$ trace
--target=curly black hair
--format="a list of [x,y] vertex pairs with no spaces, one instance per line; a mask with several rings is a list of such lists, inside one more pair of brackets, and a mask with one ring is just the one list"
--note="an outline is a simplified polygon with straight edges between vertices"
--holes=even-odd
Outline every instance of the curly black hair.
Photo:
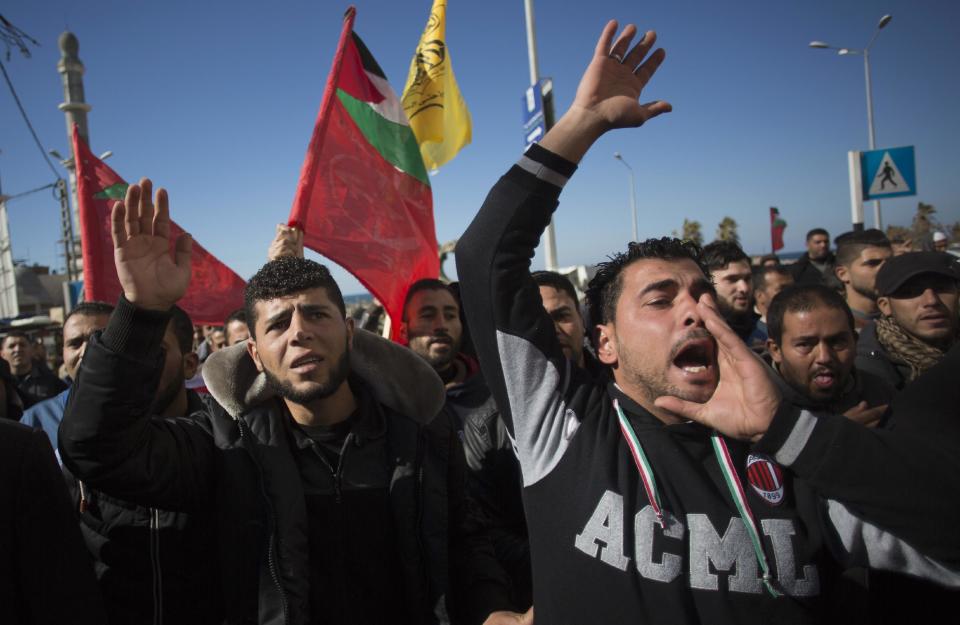
[[608,261],[599,263],[595,277],[589,282],[586,294],[590,319],[590,325],[607,323],[615,321],[616,306],[623,287],[622,272],[625,267],[638,260],[647,259],[679,260],[688,259],[696,263],[706,277],[710,274],[703,261],[701,248],[693,241],[667,237],[657,239],[653,238],[640,242],[629,242],[627,251],[610,256]]
[[269,300],[294,294],[313,288],[323,288],[332,302],[337,306],[341,314],[346,317],[345,303],[339,287],[326,266],[311,260],[293,257],[281,257],[266,264],[249,280],[244,291],[244,305],[251,337],[255,336],[255,329],[257,318],[255,306],[257,302]]

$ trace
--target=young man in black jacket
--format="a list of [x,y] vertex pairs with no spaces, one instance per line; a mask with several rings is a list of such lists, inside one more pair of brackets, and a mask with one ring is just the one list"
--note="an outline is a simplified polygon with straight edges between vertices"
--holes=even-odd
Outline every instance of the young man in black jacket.
[[951,529],[960,519],[955,500],[960,488],[957,427],[941,415],[924,415],[944,423],[945,437],[873,431],[841,417],[814,414],[783,404],[764,366],[720,319],[697,247],[671,238],[636,244],[604,265],[588,291],[598,358],[610,367],[613,379],[606,385],[582,376],[564,357],[529,273],[530,259],[555,207],[561,189],[593,142],[610,129],[639,125],[671,108],[666,102],[638,103],[639,94],[665,57],[661,49],[646,57],[657,37],[649,31],[632,50],[633,24],[615,39],[616,21],[604,29],[570,110],[494,187],[473,223],[458,243],[458,273],[463,285],[464,305],[485,376],[515,442],[521,464],[534,574],[536,623],[703,623],[813,622],[826,619],[819,590],[842,565],[869,562],[960,586],[960,538]]
[[223,407],[212,404],[172,422],[148,418],[161,358],[160,339],[172,306],[185,292],[190,276],[190,238],[184,234],[171,257],[167,192],[159,190],[154,208],[149,180],[130,186],[125,201],[114,206],[113,223],[116,265],[124,293],[104,333],[91,339],[59,433],[63,463],[76,475],[101,491],[145,505],[189,512],[215,525],[216,543],[195,556],[215,564],[222,620],[228,623],[293,624],[315,623],[431,623],[447,621],[446,600],[452,570],[461,569],[462,555],[451,536],[461,523],[456,490],[463,480],[455,435],[426,425],[442,406],[442,386],[433,371],[407,350],[371,335],[354,331],[337,286],[324,266],[300,258],[283,258],[268,263],[248,283],[245,300],[252,339],[212,355],[203,369],[207,386]]

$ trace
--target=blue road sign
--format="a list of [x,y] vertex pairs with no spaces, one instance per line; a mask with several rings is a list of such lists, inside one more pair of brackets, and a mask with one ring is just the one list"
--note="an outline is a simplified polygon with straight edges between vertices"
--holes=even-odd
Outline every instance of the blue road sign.
[[523,97],[523,125],[525,130],[533,126],[544,117],[542,90],[539,82],[527,88]]
[[523,109],[523,129],[525,149],[542,138],[547,129],[544,99],[544,93],[549,92],[552,87],[551,79],[545,78],[527,88],[522,99]]
[[908,146],[861,152],[861,158],[863,200],[873,200],[885,198],[917,195],[916,180],[914,146]]

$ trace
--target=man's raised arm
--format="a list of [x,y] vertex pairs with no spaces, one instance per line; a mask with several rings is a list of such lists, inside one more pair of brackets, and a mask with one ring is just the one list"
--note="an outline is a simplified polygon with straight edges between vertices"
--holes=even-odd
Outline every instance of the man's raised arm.
[[[636,26],[628,25],[616,39],[617,23],[611,20],[604,28],[591,61],[579,85],[574,103],[558,123],[511,168],[492,189],[479,213],[457,245],[456,256],[465,309],[484,374],[512,436],[517,436],[520,428],[558,443],[562,436],[557,418],[558,394],[568,370],[550,318],[545,314],[537,286],[530,277],[530,262],[541,235],[549,223],[563,187],[590,146],[606,131],[622,127],[635,127],[671,108],[666,102],[639,103],[640,94],[666,55],[661,48],[648,55],[656,40],[656,34],[648,31],[634,47],[629,47],[637,32]],[[517,423],[522,403],[524,424]]]
[[204,424],[191,419],[166,420],[151,418],[150,412],[163,364],[162,342],[173,305],[184,295],[190,280],[191,238],[181,234],[171,256],[169,207],[166,190],[158,189],[154,207],[151,182],[146,179],[129,187],[124,201],[116,203],[111,216],[115,262],[123,294],[102,335],[91,337],[59,430],[59,446],[64,464],[78,478],[111,495],[140,504],[175,510],[188,509],[204,500],[213,471],[211,466],[212,440]]

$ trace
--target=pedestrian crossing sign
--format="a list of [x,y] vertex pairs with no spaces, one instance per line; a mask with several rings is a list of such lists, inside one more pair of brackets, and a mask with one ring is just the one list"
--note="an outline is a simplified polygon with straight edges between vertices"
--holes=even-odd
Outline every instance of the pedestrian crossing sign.
[[885,198],[917,195],[914,150],[914,146],[900,147],[874,150],[861,153],[861,164],[863,195],[863,200],[873,200]]

